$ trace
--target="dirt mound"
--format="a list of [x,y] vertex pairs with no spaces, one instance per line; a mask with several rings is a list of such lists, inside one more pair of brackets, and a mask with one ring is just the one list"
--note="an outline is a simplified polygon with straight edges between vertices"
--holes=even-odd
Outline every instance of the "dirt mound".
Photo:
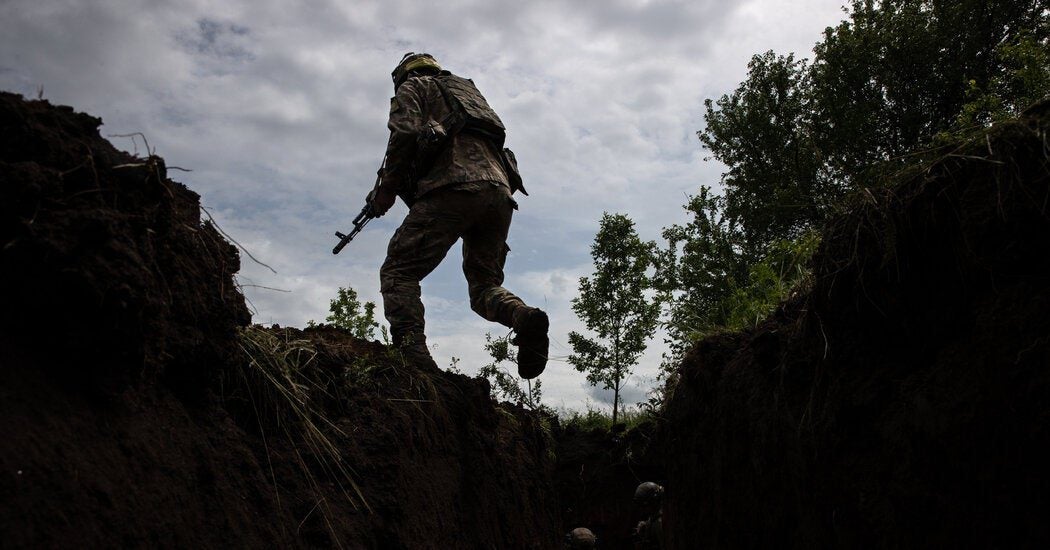
[[237,328],[251,319],[232,277],[239,267],[238,253],[207,223],[202,224],[198,194],[167,178],[163,160],[154,156],[142,159],[117,151],[97,132],[102,120],[42,101],[25,102],[18,96],[2,93],[0,101],[0,240],[3,244],[0,277],[6,282],[0,300],[2,331],[60,370],[64,380],[152,378],[163,373],[192,380],[228,361]]
[[[248,494],[246,481],[258,467],[247,447],[229,434],[231,427],[218,408],[184,407],[170,389],[199,399],[225,365],[237,362],[236,329],[250,318],[231,277],[238,267],[238,254],[210,225],[201,223],[198,196],[167,177],[159,157],[137,158],[116,150],[97,133],[101,120],[41,101],[25,102],[18,95],[0,94],[0,277],[6,283],[0,291],[0,378],[4,393],[0,406],[3,414],[0,489],[6,509],[0,527],[6,544],[17,546],[187,545],[220,539],[195,530],[241,530],[264,542],[269,528],[252,527],[253,512],[239,503],[247,497],[266,505],[265,493]],[[252,465],[235,472],[227,464]],[[237,484],[245,485],[240,492],[223,490]]]
[[1050,543],[1050,469],[1050,229],[1050,159],[1047,152],[1050,104],[1044,102],[1015,122],[998,125],[987,133],[939,151],[937,157],[900,176],[892,187],[866,193],[852,210],[830,224],[815,262],[815,281],[811,293],[786,305],[756,331],[707,339],[692,350],[680,370],[680,381],[667,407],[668,424],[662,438],[668,458],[665,530],[670,548],[723,547],[1044,547]]
[[[251,357],[288,356],[286,392],[297,386],[308,390],[293,396],[260,399],[260,394],[275,387],[272,381],[258,378],[274,368],[252,369],[234,374],[226,386],[224,401],[238,423],[259,434],[257,453],[268,453],[282,506],[302,521],[296,526],[297,536],[313,546],[329,547],[350,541],[362,548],[549,548],[555,546],[558,532],[558,499],[553,485],[554,445],[550,426],[533,413],[492,402],[488,381],[440,371],[422,371],[405,365],[383,345],[353,339],[343,330],[323,326],[306,330],[253,328]],[[289,406],[302,400],[310,404],[312,422],[335,451],[326,450],[327,443],[289,431],[284,427],[299,420]],[[260,402],[279,403],[275,410],[259,411]]]
[[99,119],[10,94],[0,94],[0,276],[0,324],[0,472],[0,535],[6,547],[144,547],[554,548],[560,531],[550,426],[538,416],[491,402],[486,382],[407,367],[383,346],[357,340],[336,329],[295,330],[248,327],[249,316],[232,277],[238,266],[238,253],[201,215],[198,195],[168,178],[160,157],[140,158],[117,151],[98,134]]

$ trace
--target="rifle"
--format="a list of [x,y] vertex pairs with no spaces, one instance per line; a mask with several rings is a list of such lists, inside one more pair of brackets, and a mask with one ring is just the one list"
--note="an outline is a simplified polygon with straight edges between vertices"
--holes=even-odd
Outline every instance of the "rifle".
[[[448,135],[444,125],[455,124],[456,113],[452,112],[440,123],[430,120],[417,137],[417,155],[410,171],[413,175],[427,172],[436,152],[447,142]],[[374,196],[382,180],[386,161],[386,157],[378,171],[375,185],[367,197],[365,205],[353,221],[354,228],[348,235],[337,231],[335,235],[341,240],[333,250],[333,254],[338,254],[364,227],[372,219],[376,217],[374,212],[373,205]],[[413,189],[398,192],[403,201],[410,206],[414,202]],[[414,182],[416,177],[409,178]]]
[[333,254],[338,254],[365,226],[369,221],[375,217],[372,208],[372,203],[368,201],[353,221],[354,228],[348,235],[338,231],[334,235],[340,238],[340,242],[333,248]]
[[376,182],[371,192],[367,195],[365,205],[357,216],[353,220],[354,229],[347,234],[338,231],[334,234],[341,240],[333,249],[333,254],[338,254],[365,226],[370,221],[376,217],[373,207],[374,196],[381,182],[385,164],[385,159],[378,172]]

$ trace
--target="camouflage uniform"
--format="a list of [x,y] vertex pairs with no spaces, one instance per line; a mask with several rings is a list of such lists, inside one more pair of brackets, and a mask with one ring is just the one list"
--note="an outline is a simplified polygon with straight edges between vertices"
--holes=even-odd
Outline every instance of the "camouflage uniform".
[[465,132],[452,136],[438,155],[429,171],[418,180],[414,193],[410,192],[417,153],[417,138],[428,121],[442,121],[451,110],[433,76],[413,76],[399,86],[392,101],[388,126],[391,132],[382,186],[397,193],[411,205],[409,213],[390,241],[386,259],[380,273],[384,310],[396,345],[410,340],[413,344],[424,343],[424,308],[420,298],[420,281],[435,269],[458,239],[463,238],[463,265],[472,309],[486,319],[512,328],[515,311],[528,307],[516,296],[502,287],[504,265],[509,248],[506,241],[513,210],[518,207],[512,198],[507,175],[493,145],[480,136]]
[[642,482],[636,489],[634,497],[635,504],[643,513],[647,517],[642,521],[638,522],[633,533],[634,549],[639,550],[660,550],[662,543],[662,502],[664,491],[663,487],[653,482]]
[[651,516],[645,520],[638,522],[633,532],[633,547],[637,550],[658,550],[661,548],[662,534],[662,518],[659,512],[655,516]]

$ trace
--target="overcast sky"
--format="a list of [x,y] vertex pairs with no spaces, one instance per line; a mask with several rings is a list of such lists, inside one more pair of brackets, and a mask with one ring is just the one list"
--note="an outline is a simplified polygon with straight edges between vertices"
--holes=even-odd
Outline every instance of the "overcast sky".
[[[658,239],[662,227],[686,221],[682,206],[701,184],[716,185],[724,167],[704,157],[695,133],[703,127],[702,100],[731,92],[744,77],[749,56],[768,50],[808,58],[823,29],[843,19],[840,0],[695,0],[454,1],[444,2],[320,0],[316,1],[0,0],[0,89],[69,105],[104,119],[103,135],[143,132],[167,164],[194,170],[169,174],[199,193],[223,229],[277,274],[243,257],[240,281],[260,323],[302,327],[308,319],[322,321],[338,286],[348,286],[380,305],[378,273],[389,238],[407,210],[400,202],[386,217],[375,221],[338,256],[331,255],[336,230],[347,231],[373,182],[385,148],[392,68],[407,51],[429,52],[453,73],[472,78],[508,127],[507,145],[515,151],[530,197],[522,197],[511,230],[506,287],[552,314],[552,360],[543,376],[544,401],[553,406],[580,408],[611,403],[611,392],[594,390],[566,361],[568,331],[584,329],[569,308],[579,278],[591,272],[589,248],[603,211],[629,214],[644,239]],[[423,285],[428,337],[440,366],[458,356],[460,369],[471,375],[486,362],[484,333],[504,336],[508,330],[477,317],[469,308],[458,245]],[[625,391],[626,403],[638,402],[651,384],[664,347],[657,335]],[[118,149],[136,150],[132,139],[111,137]]]

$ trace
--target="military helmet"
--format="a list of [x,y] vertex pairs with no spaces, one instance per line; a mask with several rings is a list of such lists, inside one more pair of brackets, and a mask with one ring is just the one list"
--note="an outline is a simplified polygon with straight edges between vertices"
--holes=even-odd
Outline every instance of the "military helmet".
[[566,548],[573,550],[593,549],[597,548],[597,537],[587,528],[580,527],[573,530],[566,534],[565,538]]
[[637,486],[634,496],[634,502],[639,505],[644,506],[649,506],[657,504],[661,501],[664,490],[662,486],[653,482],[643,482]]
[[436,71],[441,71],[441,66],[429,53],[418,53],[410,52],[405,55],[391,74],[395,90],[407,79],[410,72],[418,70],[423,70],[428,69]]

